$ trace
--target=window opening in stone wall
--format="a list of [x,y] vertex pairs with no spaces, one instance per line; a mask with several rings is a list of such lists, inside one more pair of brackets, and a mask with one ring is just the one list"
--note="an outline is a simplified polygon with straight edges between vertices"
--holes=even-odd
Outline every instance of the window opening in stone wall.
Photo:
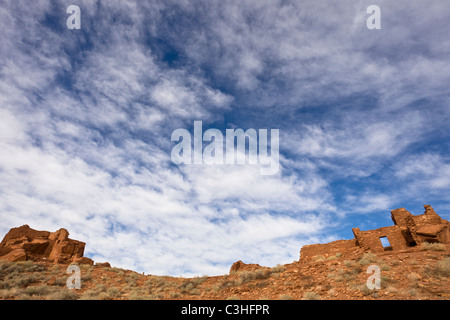
[[383,247],[385,251],[387,251],[392,250],[392,247],[387,237],[380,237],[380,240]]

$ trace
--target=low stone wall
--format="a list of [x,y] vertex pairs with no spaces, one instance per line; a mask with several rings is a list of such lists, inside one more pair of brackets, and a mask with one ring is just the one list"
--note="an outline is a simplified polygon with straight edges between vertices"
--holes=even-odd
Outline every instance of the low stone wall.
[[326,258],[335,255],[339,253],[343,255],[352,251],[355,249],[360,248],[356,244],[355,238],[348,240],[339,240],[328,243],[322,244],[317,244],[307,245],[302,247],[300,253],[300,260],[303,261],[309,260],[313,260],[315,256],[322,255]]

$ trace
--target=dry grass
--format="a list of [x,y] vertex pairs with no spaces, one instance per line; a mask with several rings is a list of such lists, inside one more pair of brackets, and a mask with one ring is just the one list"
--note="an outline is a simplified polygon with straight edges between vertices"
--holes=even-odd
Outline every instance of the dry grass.
[[378,260],[377,256],[374,254],[370,252],[366,253],[365,252],[359,260],[358,263],[361,265],[368,265],[372,263],[376,263]]
[[256,280],[261,280],[269,278],[271,275],[271,271],[266,269],[258,269],[254,271],[246,271],[238,272],[238,280],[236,281],[236,285],[242,285],[251,281]]
[[450,257],[445,257],[445,258],[439,261],[434,265],[428,266],[424,269],[424,273],[426,277],[433,278],[450,277]]
[[424,242],[420,245],[420,249],[426,251],[430,250],[431,251],[444,251],[446,250],[446,246],[444,244],[440,243],[432,243]]
[[320,295],[314,292],[310,291],[306,292],[303,296],[303,300],[320,300]]
[[[383,255],[384,262],[372,253],[367,253],[354,260],[334,260],[341,258],[336,255],[326,258],[325,263],[315,263],[311,265],[294,264],[257,269],[253,271],[238,271],[232,274],[216,277],[201,277],[187,278],[144,275],[128,270],[80,265],[82,282],[81,290],[70,290],[65,286],[68,276],[65,265],[54,265],[42,263],[20,262],[11,263],[0,260],[0,299],[45,300],[116,300],[200,299],[262,299],[278,299],[282,300],[299,299],[311,300],[316,299],[382,299],[386,297],[398,299],[426,299],[438,297],[426,289],[447,285],[450,274],[450,258],[444,253],[432,252],[433,248],[421,251],[417,250],[416,254],[399,258]],[[369,290],[365,284],[368,276],[365,270],[371,263],[380,266],[382,290]]]

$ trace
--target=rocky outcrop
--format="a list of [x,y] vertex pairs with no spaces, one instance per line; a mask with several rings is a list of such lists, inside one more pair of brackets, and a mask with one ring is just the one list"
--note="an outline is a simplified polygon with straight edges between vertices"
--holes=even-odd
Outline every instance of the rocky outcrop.
[[55,232],[41,231],[35,230],[26,225],[16,228],[12,228],[5,236],[0,245],[0,259],[4,259],[12,262],[17,261],[24,261],[28,260],[35,261],[44,261],[54,263],[69,264],[73,262],[77,262],[81,264],[88,264],[93,265],[93,261],[89,258],[83,256],[85,247],[85,243],[80,241],[74,240],[69,238],[69,232],[62,228]]

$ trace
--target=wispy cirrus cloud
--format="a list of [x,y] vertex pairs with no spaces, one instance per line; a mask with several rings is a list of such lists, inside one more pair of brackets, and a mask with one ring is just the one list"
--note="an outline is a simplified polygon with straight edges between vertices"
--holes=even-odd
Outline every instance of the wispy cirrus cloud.
[[[81,1],[82,29],[73,33],[65,27],[66,8],[69,2],[38,1],[22,4],[6,0],[0,11],[0,111],[0,196],[1,232],[25,223],[39,229],[68,228],[73,238],[88,242],[87,253],[96,260],[109,260],[111,264],[156,274],[189,275],[226,273],[231,263],[239,259],[269,265],[297,260],[300,245],[320,241],[330,241],[339,237],[339,224],[350,225],[355,215],[380,213],[422,194],[417,176],[426,176],[430,197],[445,209],[442,191],[448,186],[446,157],[449,119],[448,62],[449,41],[443,27],[449,8],[436,0],[429,3],[383,2],[383,30],[369,34],[364,24],[366,1],[345,1],[334,7],[326,3],[275,1],[208,1],[104,2]],[[194,119],[219,128],[280,128],[280,173],[272,176],[260,176],[258,167],[246,165],[174,166],[170,158],[172,130],[191,127]],[[408,193],[398,186],[408,182]]]

